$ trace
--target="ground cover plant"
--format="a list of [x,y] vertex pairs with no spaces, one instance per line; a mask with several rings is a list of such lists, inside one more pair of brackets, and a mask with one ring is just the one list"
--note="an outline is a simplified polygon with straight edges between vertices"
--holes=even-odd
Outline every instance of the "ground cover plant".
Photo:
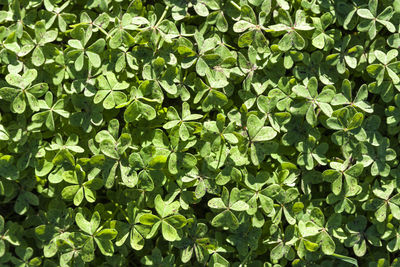
[[400,170],[398,156],[400,152],[400,0],[220,0],[0,0],[0,266],[277,266],[400,266]]

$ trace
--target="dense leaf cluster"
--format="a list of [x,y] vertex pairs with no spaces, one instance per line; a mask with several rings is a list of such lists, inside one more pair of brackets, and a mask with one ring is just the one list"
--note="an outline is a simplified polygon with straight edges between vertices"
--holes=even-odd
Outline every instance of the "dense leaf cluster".
[[0,0],[0,266],[355,266],[399,266],[400,234],[400,170],[398,156],[400,152],[400,0],[382,0],[109,0]]

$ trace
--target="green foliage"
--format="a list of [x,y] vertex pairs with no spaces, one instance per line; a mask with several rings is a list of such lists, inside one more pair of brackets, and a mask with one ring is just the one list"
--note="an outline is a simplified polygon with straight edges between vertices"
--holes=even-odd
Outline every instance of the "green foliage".
[[400,0],[376,0],[91,0],[0,0],[0,266],[210,266],[214,267],[234,266],[400,266],[400,168],[397,156],[400,152]]

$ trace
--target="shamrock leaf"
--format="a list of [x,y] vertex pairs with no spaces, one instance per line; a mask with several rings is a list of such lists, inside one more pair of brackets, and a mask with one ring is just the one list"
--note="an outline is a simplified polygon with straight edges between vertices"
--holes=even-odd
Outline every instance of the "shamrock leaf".
[[105,46],[105,40],[101,38],[94,42],[94,43],[87,47],[89,41],[92,35],[92,31],[88,30],[85,31],[82,27],[76,27],[73,32],[76,39],[71,39],[67,42],[71,49],[68,52],[67,56],[75,59],[74,67],[77,71],[81,71],[84,65],[85,57],[87,58],[92,66],[96,68],[99,68],[101,64],[101,56],[99,55],[103,50]]
[[53,104],[53,95],[51,92],[47,92],[45,96],[45,100],[39,100],[39,104],[40,108],[45,110],[46,111],[39,112],[33,115],[31,120],[41,125],[44,123],[49,130],[54,131],[55,129],[55,125],[54,116],[57,115],[67,118],[69,117],[69,112],[64,109],[65,107],[65,102],[63,99],[59,99],[56,103]]
[[287,33],[280,40],[278,44],[280,51],[287,51],[292,48],[299,50],[304,49],[305,45],[305,41],[301,34],[302,31],[307,31],[315,29],[306,22],[306,16],[303,10],[297,10],[295,16],[295,20],[294,23],[290,15],[286,10],[280,9],[279,11],[283,21],[286,23],[282,23],[269,26],[269,29],[276,32],[280,32],[284,31]]
[[19,246],[20,244],[17,234],[18,227],[10,221],[5,222],[4,217],[0,216],[0,257],[3,257],[6,252],[6,241],[10,244],[15,246]]
[[103,101],[103,107],[106,109],[111,109],[121,104],[126,102],[127,96],[121,91],[127,89],[129,86],[129,84],[125,82],[120,83],[112,72],[108,72],[105,74],[106,78],[102,75],[97,78],[99,89],[96,94],[93,100],[94,103],[97,104]]
[[302,166],[305,166],[307,170],[312,170],[314,167],[314,160],[315,160],[321,165],[326,165],[326,159],[325,154],[328,150],[329,149],[329,145],[327,143],[323,143],[317,144],[317,140],[313,137],[309,137],[307,141],[297,143],[297,149],[300,153],[297,160],[297,163]]
[[333,29],[327,29],[333,22],[334,18],[331,13],[326,13],[319,17],[312,17],[313,23],[316,29],[313,34],[312,41],[312,45],[317,48],[320,49],[324,49],[328,50],[329,48],[333,46],[335,41],[332,35],[336,35],[337,31]]
[[53,139],[52,143],[47,147],[45,149],[49,151],[57,151],[53,158],[53,163],[61,162],[64,161],[68,161],[72,163],[70,164],[74,164],[74,161],[73,157],[72,152],[77,153],[83,153],[84,149],[81,147],[77,145],[79,141],[79,139],[77,135],[70,135],[64,144],[63,139],[60,134],[56,134],[56,135]]
[[205,39],[198,31],[194,35],[197,45],[198,49],[197,53],[192,43],[187,39],[181,39],[178,46],[177,50],[180,55],[184,58],[181,64],[182,68],[187,69],[194,65],[196,70],[197,74],[201,76],[205,76],[206,72],[215,66],[219,64],[222,60],[220,56],[215,52],[218,42],[217,38],[209,38]]
[[377,221],[382,222],[386,220],[388,210],[390,210],[393,217],[398,219],[400,215],[399,210],[400,212],[399,204],[400,194],[395,194],[397,195],[391,196],[391,195],[395,188],[394,180],[390,180],[385,182],[379,183],[376,179],[372,188],[374,195],[378,198],[372,198],[363,204],[363,209],[368,210],[374,211],[375,216]]
[[396,152],[391,148],[389,148],[390,141],[386,138],[382,138],[379,142],[379,144],[376,148],[371,146],[367,146],[368,151],[370,155],[365,157],[365,161],[368,165],[372,163],[371,168],[371,175],[380,175],[386,177],[389,175],[391,167],[390,168],[389,162],[393,161],[396,157]]
[[363,113],[347,108],[343,108],[337,112],[337,117],[332,117],[327,119],[326,123],[329,128],[337,131],[331,136],[332,141],[337,144],[343,144],[348,143],[351,137],[358,133],[358,129],[361,127],[364,117]]
[[178,232],[178,230],[184,227],[187,222],[185,217],[177,213],[180,207],[179,202],[175,201],[171,203],[167,203],[163,201],[160,195],[157,195],[154,201],[155,208],[159,216],[151,214],[143,214],[139,219],[140,223],[146,225],[152,226],[151,232],[148,234],[147,238],[152,237],[159,228],[161,227],[162,234],[165,240],[170,241],[180,240],[181,238]]
[[179,134],[180,138],[184,141],[187,141],[190,135],[189,129],[193,129],[193,127],[194,123],[190,121],[201,119],[203,117],[199,114],[191,114],[189,105],[186,101],[182,105],[182,115],[180,116],[174,107],[170,107],[167,113],[167,117],[169,121],[163,125],[164,130],[165,129],[170,129],[174,127],[179,127]]
[[168,171],[172,174],[177,174],[181,170],[190,170],[197,164],[197,160],[195,156],[186,151],[196,143],[196,139],[190,139],[186,141],[180,141],[179,130],[175,128],[170,134],[169,140],[161,130],[155,132],[153,143],[156,149],[156,155],[159,155],[167,157],[167,161]]
[[132,139],[129,133],[124,132],[119,135],[119,127],[120,125],[118,119],[114,119],[109,122],[108,131],[103,130],[97,133],[95,137],[95,141],[99,144],[99,149],[107,158],[104,164],[103,177],[105,181],[105,187],[108,188],[112,187],[116,179],[117,169],[119,169],[119,175],[122,181],[126,186],[131,187],[135,186],[137,182],[137,177],[136,173],[129,169],[128,162],[128,156],[126,151],[131,147],[131,143]]
[[399,61],[391,62],[398,57],[398,51],[393,49],[386,53],[386,54],[379,50],[375,50],[375,55],[377,60],[382,63],[372,64],[367,67],[367,71],[369,75],[377,80],[377,85],[380,86],[385,79],[386,81],[388,76],[392,82],[396,84],[400,82],[400,80],[397,74],[399,71]]
[[254,44],[255,48],[260,52],[264,52],[268,42],[264,35],[262,31],[268,30],[263,25],[265,22],[267,14],[264,10],[260,12],[257,20],[255,14],[251,7],[247,5],[241,6],[241,20],[237,21],[233,26],[233,31],[240,33],[245,32],[239,36],[238,43],[239,47],[246,47]]
[[[262,148],[256,144],[263,142],[268,141],[274,138],[277,134],[273,128],[269,126],[264,126],[264,120],[259,119],[256,115],[250,115],[247,120],[246,132],[248,137],[250,150],[250,157],[254,165],[259,165],[262,160],[264,159],[265,155],[261,150]],[[270,147],[275,147],[275,144],[270,142],[271,143],[263,143]]]
[[330,89],[326,89],[318,93],[318,82],[316,78],[312,77],[308,82],[306,86],[300,85],[296,86],[292,89],[300,99],[305,99],[296,103],[291,107],[291,111],[296,114],[305,115],[308,123],[314,127],[317,123],[317,114],[315,110],[318,107],[323,113],[329,117],[332,116],[333,110],[329,104],[332,100],[334,96],[334,91]]
[[324,213],[318,208],[313,208],[310,213],[310,221],[306,222],[302,221],[299,223],[299,229],[304,237],[311,236],[316,236],[317,240],[316,241],[320,243],[322,252],[327,255],[331,255],[335,252],[336,248],[335,242],[330,234],[337,225],[340,225],[341,218],[340,216],[332,217],[325,223]]
[[[128,105],[124,113],[124,118],[126,122],[133,122],[143,118],[147,120],[153,120],[156,116],[156,111],[153,106],[146,103],[162,102],[163,97],[162,93],[161,88],[155,87],[155,83],[149,81],[145,81],[140,85],[138,89],[134,88],[131,92],[131,99],[126,103],[120,104],[122,105],[116,106],[119,108]],[[154,98],[147,97],[147,94],[151,94],[154,95]]]
[[11,109],[16,113],[20,114],[24,113],[28,102],[28,103],[32,111],[38,111],[40,108],[39,103],[37,98],[42,96],[48,89],[48,85],[45,83],[39,83],[31,85],[33,81],[37,78],[38,72],[34,69],[28,69],[22,76],[15,73],[11,73],[7,74],[6,79],[7,83],[14,87],[5,87],[1,88],[0,92],[0,96],[5,100],[11,102]]
[[74,221],[73,213],[71,208],[67,209],[61,210],[54,209],[50,209],[46,216],[44,223],[40,225],[35,228],[35,233],[38,238],[44,243],[43,252],[46,257],[52,257],[57,253],[59,248],[57,244],[58,240],[66,239],[70,234],[68,231],[72,225]]
[[80,241],[82,246],[82,250],[84,254],[82,258],[85,262],[89,262],[93,260],[95,255],[94,254],[95,249],[94,242],[96,244],[102,254],[106,256],[111,256],[114,251],[114,247],[112,241],[117,235],[118,233],[115,229],[105,228],[100,225],[101,221],[100,215],[96,210],[92,215],[90,220],[87,220],[81,212],[77,213],[75,217],[75,221],[77,225],[81,231],[76,233],[72,236],[72,240],[76,239]]
[[145,256],[141,259],[141,263],[145,265],[146,266],[156,266],[154,265],[163,266],[172,266],[174,262],[175,258],[175,256],[174,255],[170,255],[165,257],[163,257],[160,249],[158,248],[156,248],[152,250],[152,252],[151,256]]
[[[148,24],[149,22],[144,18],[140,18],[138,19],[132,18],[131,14],[127,13],[122,16],[122,18],[115,19],[115,27],[107,34],[111,36],[109,40],[110,47],[114,49],[120,47],[123,43],[129,47],[130,45],[134,43],[134,39],[128,30],[135,30],[142,24]],[[108,22],[105,18],[104,20],[107,24]]]
[[60,30],[60,31],[64,32],[68,29],[67,28],[68,23],[73,21],[76,19],[76,15],[72,13],[62,12],[69,7],[70,1],[67,1],[63,3],[60,7],[56,6],[52,1],[47,0],[45,1],[44,2],[45,10],[40,10],[40,13],[41,17],[45,17],[46,25],[45,24],[46,28],[47,29],[51,28],[55,21],[57,20],[58,26]]
[[76,165],[74,170],[68,171],[63,173],[63,177],[64,181],[72,185],[67,186],[62,190],[61,194],[64,199],[69,200],[73,200],[74,206],[79,206],[82,202],[84,198],[89,202],[94,202],[96,199],[96,190],[100,189],[103,184],[101,180],[97,178],[91,180],[85,181],[86,173],[82,169],[81,165]]
[[381,246],[381,240],[377,237],[378,233],[374,225],[370,226],[367,230],[367,220],[365,216],[359,215],[361,216],[356,216],[352,218],[346,225],[346,230],[351,234],[345,241],[345,245],[349,247],[353,247],[354,253],[359,257],[365,256],[367,246],[367,242],[376,246]]
[[230,194],[226,187],[224,187],[220,198],[214,198],[208,201],[208,206],[211,208],[217,210],[223,210],[215,216],[211,222],[214,227],[225,227],[234,230],[239,227],[239,223],[238,219],[234,213],[234,211],[243,211],[248,209],[249,205],[240,199],[240,193],[237,188],[233,188]]
[[[378,6],[378,0],[370,0],[368,4],[368,9],[364,8],[357,9],[357,15],[366,20],[359,23],[357,29],[362,32],[368,32],[368,34],[371,39],[375,37],[380,28],[384,27],[391,32],[395,32],[395,26],[389,21],[393,15],[393,7],[389,6],[384,9],[380,14],[377,14]],[[379,23],[377,27],[377,22]]]
[[207,233],[208,229],[207,225],[203,223],[198,223],[195,221],[190,222],[185,226],[189,228],[188,232],[188,236],[183,238],[179,241],[174,242],[174,246],[175,246],[181,250],[181,259],[184,264],[190,261],[194,253],[198,262],[207,262],[209,255],[207,248],[209,242],[209,238],[205,237],[206,233]]
[[345,105],[354,107],[360,109],[365,112],[370,113],[372,113],[373,110],[366,100],[367,100],[368,94],[367,87],[364,83],[357,92],[357,95],[356,95],[353,100],[353,86],[349,80],[345,79],[342,83],[341,89],[342,93],[338,94],[337,93],[333,99],[332,98],[331,104],[335,106],[340,106]]
[[246,201],[249,207],[246,211],[249,215],[253,215],[257,212],[260,205],[262,209],[268,216],[273,210],[273,200],[268,196],[268,192],[267,188],[263,188],[266,183],[267,183],[267,179],[270,174],[265,172],[260,172],[255,176],[249,173],[245,180],[245,183],[248,188],[242,189],[240,193]]
[[347,48],[350,43],[351,39],[350,35],[346,35],[342,40],[340,46],[333,48],[338,52],[328,55],[326,58],[327,62],[328,62],[332,65],[336,65],[336,66],[338,73],[343,74],[346,70],[346,66],[347,66],[353,69],[357,67],[357,62],[358,58],[362,55],[363,49],[361,45],[356,45],[350,48]]
[[76,111],[69,116],[72,125],[81,127],[84,132],[91,132],[95,126],[99,126],[103,121],[103,115],[102,111],[104,110],[102,104],[95,104],[92,98],[88,98],[81,95],[73,95],[71,100],[76,110]]
[[45,58],[50,56],[44,54],[50,47],[45,44],[52,43],[57,38],[58,32],[57,30],[52,30],[46,31],[45,22],[43,21],[38,21],[35,25],[35,38],[31,39],[30,35],[24,31],[23,37],[25,45],[23,51],[18,52],[20,55],[29,53],[30,50],[33,50],[32,55],[32,63],[36,66],[41,66],[45,62]]
[[115,228],[118,232],[118,235],[116,237],[116,246],[122,246],[127,240],[131,247],[136,250],[140,250],[144,247],[145,239],[147,235],[150,231],[149,227],[145,225],[139,224],[139,219],[141,215],[138,209],[132,205],[132,202],[127,206],[126,217],[127,222],[123,222],[119,221],[116,222]]
[[[162,185],[165,181],[164,173],[162,171],[163,166],[167,161],[167,157],[161,155],[155,156],[156,150],[153,146],[149,146],[148,147],[142,148],[139,153],[132,153],[129,157],[129,162],[133,169],[136,170],[135,177],[139,182],[140,188],[148,191],[152,191],[156,185]],[[130,186],[134,185],[134,182],[132,185],[128,185]]]
[[34,252],[32,248],[24,246],[19,246],[21,247],[17,247],[15,253],[17,254],[18,258],[14,257],[11,258],[11,262],[16,266],[26,267],[31,266],[40,266],[42,262],[42,260],[38,257],[36,257],[32,258]]

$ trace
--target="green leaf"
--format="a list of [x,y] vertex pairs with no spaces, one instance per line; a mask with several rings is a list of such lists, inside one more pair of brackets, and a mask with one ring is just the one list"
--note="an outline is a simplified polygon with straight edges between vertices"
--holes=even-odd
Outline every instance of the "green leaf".
[[100,250],[101,253],[106,256],[112,256],[114,252],[113,242],[112,244],[112,242],[108,240],[98,239],[96,237],[95,241]]
[[333,240],[329,235],[328,233],[324,232],[322,232],[321,235],[321,246],[323,253],[327,255],[331,255],[334,254],[336,246],[335,247],[335,243]]
[[262,127],[256,134],[252,140],[253,141],[255,142],[272,140],[277,134],[277,133],[272,127],[266,126],[267,127]]
[[331,255],[330,256],[340,260],[351,264],[358,267],[358,263],[356,259],[351,257],[346,256],[337,254],[335,253],[334,253]]
[[308,239],[304,239],[303,242],[306,249],[311,252],[314,252],[318,250],[319,246],[318,244],[307,240]]
[[170,241],[170,242],[179,239],[179,236],[176,229],[170,224],[166,221],[162,221],[161,225],[162,233],[163,236],[165,240]]
[[37,46],[34,50],[32,56],[32,63],[36,66],[40,66],[45,62],[45,58],[41,48],[39,47],[41,46]]
[[141,223],[145,225],[151,225],[149,226],[153,225],[160,220],[157,216],[150,214],[143,214],[139,219],[140,223]]
[[230,229],[234,230],[238,228],[239,224],[239,222],[235,215],[230,211],[229,210],[225,210],[214,217],[211,223],[214,227],[227,227]]
[[139,101],[134,101],[134,102],[130,104],[127,108],[124,113],[124,117],[125,121],[130,122],[136,121],[142,118],[143,117],[147,120],[151,120],[155,118],[156,116],[156,112],[153,107],[147,104],[143,103]]
[[163,221],[171,225],[176,229],[180,229],[184,227],[186,225],[187,221],[185,217],[181,215],[173,215],[168,217]]
[[85,233],[89,234],[93,234],[91,224],[89,221],[87,221],[83,215],[84,214],[78,213],[77,213],[75,217],[75,220],[79,228],[85,232]]
[[214,198],[210,200],[209,199],[208,205],[209,207],[217,209],[222,209],[226,208],[226,207],[222,199],[220,198]]
[[230,209],[236,211],[244,211],[248,209],[249,208],[248,204],[243,201],[239,201],[241,200],[238,201],[234,203],[230,206]]
[[114,159],[119,159],[119,155],[117,149],[117,145],[112,141],[108,139],[104,140],[100,143],[100,148],[101,150],[105,155]]

